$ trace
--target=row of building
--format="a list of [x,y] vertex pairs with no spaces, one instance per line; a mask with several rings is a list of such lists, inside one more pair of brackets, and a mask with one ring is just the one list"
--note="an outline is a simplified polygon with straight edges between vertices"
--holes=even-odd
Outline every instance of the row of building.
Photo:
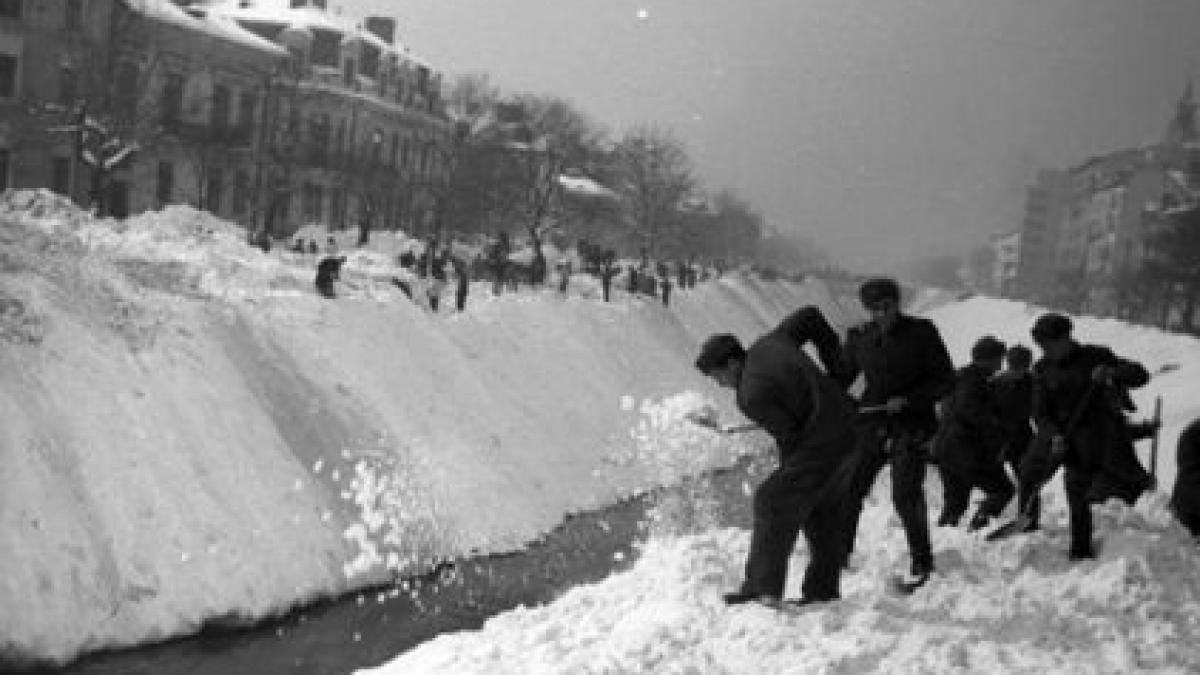
[[1089,313],[1135,319],[1150,319],[1139,314],[1162,309],[1138,306],[1123,294],[1145,264],[1156,256],[1154,234],[1162,223],[1162,214],[1181,205],[1194,204],[1200,189],[1200,145],[1193,88],[1187,85],[1161,139],[1138,148],[1123,149],[1092,158],[1070,169],[1040,170],[1027,192],[1023,221],[1018,229],[992,238],[993,267],[992,289],[1001,295]]
[[329,10],[324,0],[217,0],[182,2],[163,0],[0,0],[0,189],[48,187],[83,204],[101,205],[107,214],[120,217],[174,203],[186,203],[279,236],[308,223],[420,228],[433,221],[437,194],[447,179],[448,145],[455,137],[442,100],[441,75],[399,41],[394,18],[377,16],[354,20]]

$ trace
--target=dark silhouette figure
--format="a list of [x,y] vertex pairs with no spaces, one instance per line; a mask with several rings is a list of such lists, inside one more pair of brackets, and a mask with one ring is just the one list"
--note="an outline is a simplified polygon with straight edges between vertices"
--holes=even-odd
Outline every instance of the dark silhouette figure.
[[324,297],[332,299],[336,297],[334,282],[340,279],[340,271],[347,258],[343,256],[327,256],[318,263],[315,283],[318,293]]

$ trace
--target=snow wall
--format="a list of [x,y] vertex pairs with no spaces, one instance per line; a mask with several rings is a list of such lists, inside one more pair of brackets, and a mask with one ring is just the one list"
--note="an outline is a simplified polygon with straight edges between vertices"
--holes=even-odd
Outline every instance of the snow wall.
[[314,257],[249,249],[237,227],[181,206],[120,222],[95,220],[47,193],[20,192],[0,198],[0,574],[0,661],[62,661],[99,648],[131,645],[194,631],[210,620],[238,622],[278,614],[299,603],[421,571],[439,558],[519,548],[553,527],[569,512],[613,503],[624,495],[736,460],[755,441],[680,434],[681,408],[711,403],[732,416],[730,396],[719,394],[690,366],[702,338],[723,330],[750,340],[800,304],[818,304],[841,326],[856,318],[823,282],[767,283],[735,274],[674,295],[671,307],[622,295],[605,305],[586,284],[565,296],[527,290],[493,299],[482,283],[473,287],[468,312],[431,314],[385,283],[388,255],[348,250],[346,296],[330,302],[310,292]]

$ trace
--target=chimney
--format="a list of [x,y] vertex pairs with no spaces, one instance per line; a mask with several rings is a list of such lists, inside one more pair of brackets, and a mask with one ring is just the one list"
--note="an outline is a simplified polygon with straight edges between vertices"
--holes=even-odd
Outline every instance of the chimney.
[[372,16],[365,19],[365,29],[390,45],[394,43],[396,24],[395,18]]

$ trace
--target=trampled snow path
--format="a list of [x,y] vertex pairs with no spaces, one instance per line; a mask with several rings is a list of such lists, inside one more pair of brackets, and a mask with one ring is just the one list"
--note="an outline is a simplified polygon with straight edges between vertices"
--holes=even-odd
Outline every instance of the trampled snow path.
[[[1100,560],[1071,566],[1065,559],[1065,517],[1059,484],[1048,490],[1046,532],[990,544],[962,530],[939,528],[934,535],[938,572],[929,585],[910,598],[893,597],[885,590],[886,578],[906,562],[905,546],[887,497],[886,478],[882,476],[864,516],[853,570],[843,577],[843,602],[791,616],[760,606],[724,607],[719,594],[738,585],[749,536],[745,530],[694,527],[692,533],[652,535],[634,568],[592,585],[575,588],[548,606],[516,610],[493,618],[480,631],[441,636],[372,671],[378,675],[424,673],[687,673],[934,672],[1061,673],[1198,672],[1200,655],[1193,647],[1200,634],[1200,575],[1196,548],[1167,515],[1162,494],[1150,495],[1134,509],[1106,505],[1098,512],[1098,530],[1105,538]],[[796,595],[806,556],[802,543],[793,558],[788,594]],[[937,509],[937,479],[929,480],[928,493]]]

